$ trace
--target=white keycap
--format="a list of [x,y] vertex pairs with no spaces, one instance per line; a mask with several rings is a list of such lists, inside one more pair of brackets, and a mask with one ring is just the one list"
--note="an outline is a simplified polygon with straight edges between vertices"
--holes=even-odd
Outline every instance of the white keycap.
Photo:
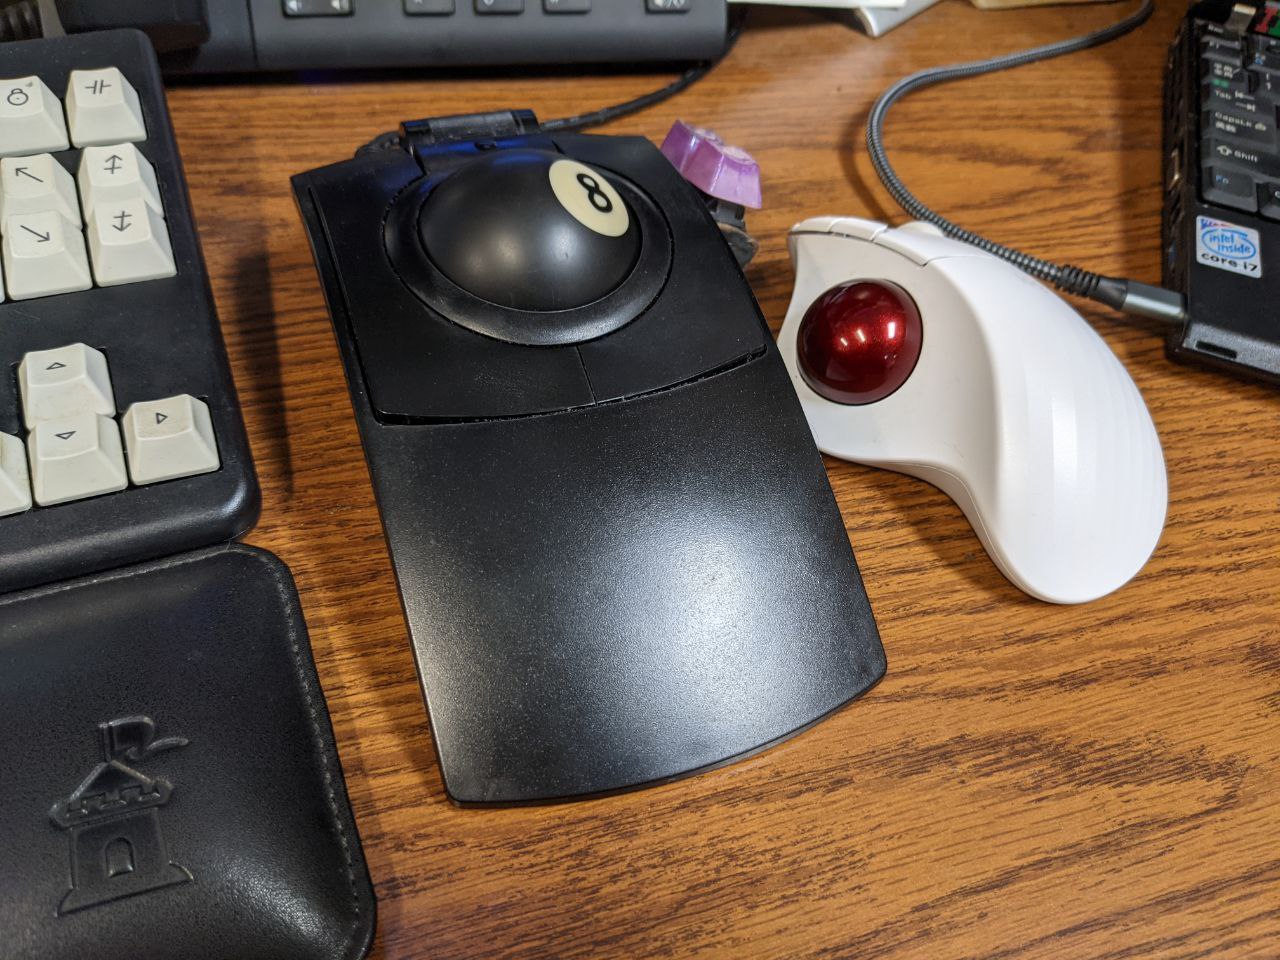
[[33,297],[48,297],[52,294],[86,290],[94,285],[88,269],[88,256],[84,249],[84,236],[72,222],[55,210],[47,210],[38,214],[19,214],[6,219],[0,243],[4,251],[4,269],[11,300],[29,300]]
[[3,277],[3,269],[2,265],[4,259],[0,256],[0,302],[4,302],[5,298],[5,291]]
[[58,211],[79,227],[82,223],[81,214],[74,177],[48,153],[32,156],[0,159],[0,225],[10,216],[52,210]]
[[102,144],[145,140],[146,132],[138,96],[134,88],[116,67],[73,71],[70,75],[66,96],[67,114],[72,142],[80,147]]
[[77,176],[85,217],[99,204],[142,198],[160,215],[164,214],[159,194],[154,168],[133,144],[117,144],[108,146],[89,148],[83,151]]
[[61,103],[43,81],[33,75],[9,80],[0,80],[0,156],[17,156],[69,149],[68,134]]
[[0,240],[9,295],[13,301],[88,289],[92,284],[83,235],[76,225],[55,210],[40,213],[16,215],[5,220]]
[[20,438],[6,434],[0,434],[0,517],[23,512],[30,509],[32,501],[25,446]]
[[176,268],[165,221],[140,198],[121,202],[100,204],[89,214],[88,237],[95,280],[101,287],[174,276]]
[[56,420],[87,413],[114,416],[116,410],[107,362],[102,353],[82,342],[54,349],[27,353],[19,364],[18,379],[26,427],[30,431],[40,421]]
[[29,455],[33,493],[36,503],[46,506],[121,490],[128,485],[119,430],[114,420],[95,414],[83,414],[63,419],[38,423],[29,436]]
[[122,420],[131,478],[138,485],[191,476],[217,470],[220,465],[209,410],[204,402],[188,395],[181,395],[161,400],[136,403],[129,408]]

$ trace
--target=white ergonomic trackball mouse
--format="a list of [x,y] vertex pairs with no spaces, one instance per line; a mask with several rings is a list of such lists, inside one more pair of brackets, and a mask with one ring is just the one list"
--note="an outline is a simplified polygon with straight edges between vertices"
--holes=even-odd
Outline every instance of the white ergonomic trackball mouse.
[[789,240],[797,281],[778,343],[818,446],[831,456],[917,476],[940,488],[961,507],[996,565],[1014,584],[1035,597],[1055,603],[1079,603],[1105,596],[1134,577],[1157,547],[1169,500],[1162,448],[1147,407],[1128,373],[1100,336],[1062,299],[1012,265],[965,243],[947,238],[932,224],[914,223],[896,229],[856,218],[820,217],[793,226]]

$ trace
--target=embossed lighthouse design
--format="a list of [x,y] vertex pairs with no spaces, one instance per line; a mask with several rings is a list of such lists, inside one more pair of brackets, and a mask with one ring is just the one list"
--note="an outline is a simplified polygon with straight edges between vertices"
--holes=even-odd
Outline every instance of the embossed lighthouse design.
[[193,879],[188,869],[169,860],[160,821],[160,809],[169,801],[174,787],[167,780],[148,777],[131,766],[161,751],[186,746],[188,741],[178,737],[155,739],[155,722],[141,715],[98,724],[104,758],[68,797],[57,802],[49,812],[54,823],[70,832],[72,886],[62,900],[57,912],[61,915]]

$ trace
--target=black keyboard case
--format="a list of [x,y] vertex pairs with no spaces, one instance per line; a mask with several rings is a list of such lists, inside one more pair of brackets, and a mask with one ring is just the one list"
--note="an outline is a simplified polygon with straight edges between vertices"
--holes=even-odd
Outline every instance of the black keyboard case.
[[[0,304],[0,432],[23,436],[17,370],[24,353],[83,342],[102,351],[108,360],[119,414],[133,403],[186,393],[204,400],[209,407],[222,466],[214,473],[144,486],[0,518],[0,593],[233,539],[253,526],[259,510],[259,490],[202,256],[154,51],[142,32],[123,30],[0,45],[0,78],[39,75],[57,96],[63,97],[71,70],[115,66],[125,74],[139,95],[149,137],[136,145],[154,166],[178,270],[175,277]],[[54,155],[74,176],[81,151],[73,149]]]

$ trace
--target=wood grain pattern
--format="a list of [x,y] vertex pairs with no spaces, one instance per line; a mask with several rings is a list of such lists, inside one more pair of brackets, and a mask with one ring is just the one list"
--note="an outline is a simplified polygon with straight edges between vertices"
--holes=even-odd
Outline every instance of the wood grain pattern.
[[[1144,390],[1165,444],[1172,494],[1165,537],[1146,571],[1118,594],[1084,607],[1058,608],[1028,599],[999,575],[955,505],[921,481],[832,461],[828,466],[891,658],[888,678],[861,702],[789,743],[738,765],[662,788],[592,802],[504,811],[457,810],[444,798],[371,490],[311,257],[288,190],[290,174],[347,157],[355,146],[408,117],[526,105],[551,118],[649,90],[660,76],[607,73],[258,82],[171,90],[174,119],[265,493],[263,520],[248,539],[281,555],[297,577],[380,905],[379,960],[515,957],[1007,958],[1280,957],[1280,394],[1166,362],[1158,337],[1100,310],[1084,309]],[[1180,5],[1168,3],[1142,32],[1098,51],[922,94],[898,107],[888,133],[898,168],[919,195],[967,225],[1019,246],[1106,272],[1158,279],[1159,83]],[[952,1],[877,42],[812,14],[756,12],[731,60],[677,101],[615,125],[659,139],[676,116],[711,126],[754,152],[765,170],[766,209],[751,220],[763,247],[748,276],[776,331],[792,287],[784,230],[807,215],[831,213],[897,218],[861,148],[863,121],[876,92],[910,69],[1047,41],[1105,23],[1129,9],[1108,5],[982,13]]]

